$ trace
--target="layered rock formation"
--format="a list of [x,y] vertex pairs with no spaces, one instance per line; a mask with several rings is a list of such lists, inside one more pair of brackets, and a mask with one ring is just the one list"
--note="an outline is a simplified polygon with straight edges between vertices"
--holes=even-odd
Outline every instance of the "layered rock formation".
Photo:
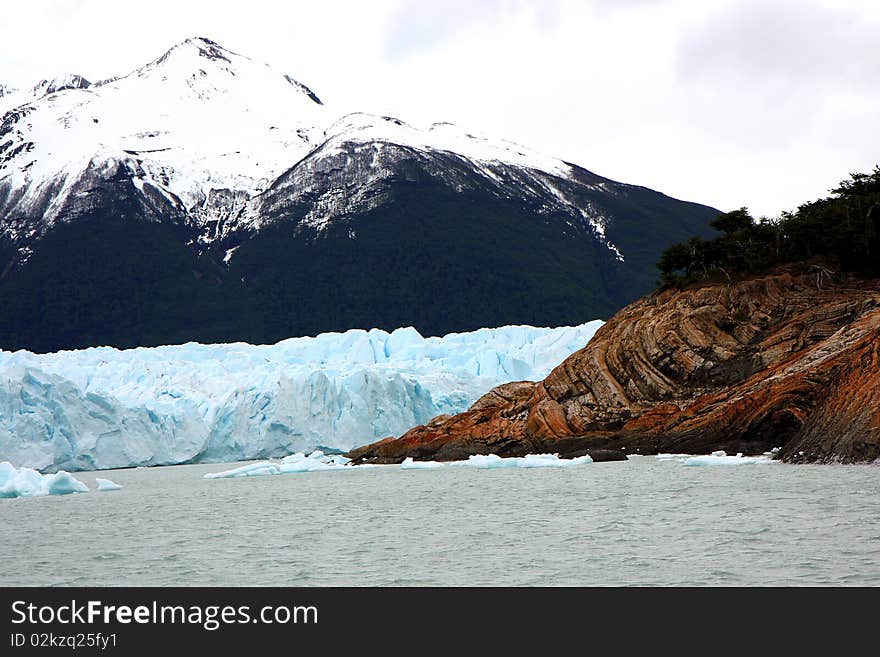
[[784,460],[866,462],[880,458],[880,282],[839,277],[837,281],[818,280],[809,268],[800,267],[746,280],[657,292],[622,309],[596,335],[588,345],[568,358],[540,383],[520,382],[497,386],[461,415],[439,417],[401,436],[354,450],[350,455],[361,462],[396,462],[405,458],[451,460],[480,452],[508,456],[547,451],[569,456],[586,452],[602,458],[611,453],[706,452],[718,449],[754,454],[779,446]]

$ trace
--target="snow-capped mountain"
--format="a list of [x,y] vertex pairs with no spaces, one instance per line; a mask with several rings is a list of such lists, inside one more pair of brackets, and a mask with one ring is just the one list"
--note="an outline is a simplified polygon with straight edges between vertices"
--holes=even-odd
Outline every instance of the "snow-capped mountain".
[[[156,278],[150,266],[191,273],[200,289],[211,283],[225,289],[196,292],[191,281],[167,280],[163,304],[192,304],[192,293],[212,309],[194,325],[213,324],[212,338],[275,340],[289,335],[370,325],[414,324],[429,334],[503,323],[569,323],[607,314],[654,282],[653,260],[666,244],[706,231],[713,209],[677,201],[647,189],[610,181],[576,166],[507,141],[487,139],[445,122],[418,128],[396,118],[359,113],[342,115],[294,77],[202,38],[192,38],[128,75],[92,83],[74,74],[39,83],[31,91],[3,94],[0,130],[0,300],[19,307],[43,292],[47,280],[72,281],[63,298],[56,298],[48,315],[75,307],[81,323],[66,337],[38,342],[19,335],[22,324],[0,332],[0,344],[41,349],[119,341],[119,334],[89,328],[101,316],[108,328],[117,321],[91,310],[107,292],[122,315],[154,313],[151,302],[123,280],[126,270],[134,280]],[[324,312],[328,288],[347,287],[341,279],[367,276],[368,290],[390,285],[374,268],[383,257],[408,260],[415,255],[436,270],[433,278],[402,271],[412,284],[392,284],[408,301],[411,310],[400,309],[401,299],[365,303],[359,284],[346,294],[331,293],[343,310]],[[145,340],[205,338],[177,319]],[[471,251],[470,260],[496,254],[491,273],[472,262],[445,283],[442,271]],[[455,300],[431,289],[458,283],[480,293]],[[508,297],[480,319],[481,295]],[[154,250],[154,256],[133,269],[130,249]],[[552,298],[545,316],[535,295],[547,287]],[[231,319],[245,305],[257,317],[242,324]],[[534,297],[526,304],[510,298],[513,293]]]
[[324,141],[301,162],[276,181],[272,188],[257,201],[258,213],[271,216],[278,208],[277,199],[283,197],[282,205],[308,198],[312,206],[301,222],[319,229],[334,219],[378,207],[388,199],[378,190],[381,183],[398,174],[397,163],[407,159],[415,159],[435,176],[457,191],[482,189],[502,198],[517,196],[533,201],[545,213],[559,211],[571,215],[570,220],[584,223],[620,262],[624,260],[620,250],[605,238],[606,218],[579,196],[584,187],[602,190],[604,182],[586,183],[574,179],[574,168],[563,161],[536,153],[512,142],[491,141],[466,132],[451,123],[435,123],[425,130],[420,130],[398,119],[358,113],[340,117],[323,132]]
[[[75,210],[77,195],[109,171],[125,171],[139,191],[147,185],[176,208],[197,216],[210,206],[212,189],[246,193],[250,197],[261,191],[283,171],[313,148],[321,120],[321,103],[308,88],[269,67],[232,53],[205,39],[190,39],[166,52],[162,57],[123,77],[80,87],[69,86],[55,92],[43,83],[47,94],[7,115],[0,131],[0,188],[0,213],[12,219],[40,216],[47,225],[66,211]],[[27,224],[30,231],[46,228]]]
[[[310,160],[282,183],[285,190],[294,185],[296,194],[321,196],[303,223],[318,226],[363,207],[361,199],[392,170],[397,157],[382,157],[383,146],[409,149],[428,159],[435,153],[454,154],[502,194],[510,192],[503,187],[516,186],[549,206],[570,208],[604,237],[605,218],[580,207],[554,179],[569,180],[573,168],[563,161],[531,152],[519,145],[476,137],[449,123],[437,123],[422,131],[398,119],[365,114],[333,115],[309,88],[285,74],[223,48],[208,39],[188,39],[132,74],[93,85],[78,75],[38,83],[30,93],[35,100],[10,116],[0,134],[8,138],[0,149],[0,199],[4,199],[0,212],[8,218],[2,229],[19,238],[50,225],[62,213],[75,210],[77,194],[110,171],[125,170],[138,190],[157,190],[170,204],[204,224],[230,216],[229,198],[234,198],[235,229],[259,222],[263,200],[254,198],[294,164],[309,154]],[[349,167],[366,152],[365,173],[345,182],[358,187],[353,199],[336,181],[327,181],[331,193],[301,183],[315,173],[337,167],[341,156]],[[16,218],[29,219],[41,215],[44,225],[16,225]],[[523,180],[503,180],[506,167],[513,167]],[[203,234],[203,242],[216,238],[217,230]],[[623,256],[609,243],[618,259]]]

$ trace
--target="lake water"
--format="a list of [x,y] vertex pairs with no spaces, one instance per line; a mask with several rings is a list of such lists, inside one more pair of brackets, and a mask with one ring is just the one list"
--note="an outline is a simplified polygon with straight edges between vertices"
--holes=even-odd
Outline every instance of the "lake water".
[[465,467],[407,472],[394,466],[237,479],[204,480],[201,475],[233,467],[214,464],[84,473],[75,475],[93,489],[96,474],[126,486],[122,491],[0,501],[0,585],[610,585],[880,585],[880,469],[876,466],[820,466],[758,465],[686,467],[677,462],[638,456],[626,462],[589,464],[572,468],[476,470]]

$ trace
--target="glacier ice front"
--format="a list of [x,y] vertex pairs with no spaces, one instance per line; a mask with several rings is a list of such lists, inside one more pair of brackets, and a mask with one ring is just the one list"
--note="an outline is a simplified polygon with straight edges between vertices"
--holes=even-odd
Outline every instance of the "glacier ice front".
[[220,462],[274,458],[319,447],[345,450],[405,431],[440,414],[461,412],[494,385],[515,380],[538,380],[589,340],[603,322],[596,321],[573,327],[547,328],[512,326],[424,338],[414,328],[361,330],[285,340],[274,345],[223,344],[207,345],[195,344],[123,350],[105,347],[45,354],[0,351],[0,458],[41,470],[90,470],[197,462]]

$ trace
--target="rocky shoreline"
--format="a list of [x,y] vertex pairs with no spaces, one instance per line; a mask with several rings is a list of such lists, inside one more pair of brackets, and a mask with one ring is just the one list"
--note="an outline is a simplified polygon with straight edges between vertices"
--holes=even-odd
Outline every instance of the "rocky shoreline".
[[568,358],[540,382],[513,382],[494,388],[462,414],[438,417],[396,439],[389,438],[349,452],[356,463],[396,463],[409,456],[417,460],[455,460],[489,452],[509,457],[550,451],[565,457],[590,454],[595,461],[619,460],[627,454],[738,452],[752,456],[779,446],[779,458],[789,462],[867,463],[880,459],[880,281],[839,276],[836,281],[818,280],[807,266],[797,266],[734,282],[721,282],[655,292],[618,312],[585,347]]

